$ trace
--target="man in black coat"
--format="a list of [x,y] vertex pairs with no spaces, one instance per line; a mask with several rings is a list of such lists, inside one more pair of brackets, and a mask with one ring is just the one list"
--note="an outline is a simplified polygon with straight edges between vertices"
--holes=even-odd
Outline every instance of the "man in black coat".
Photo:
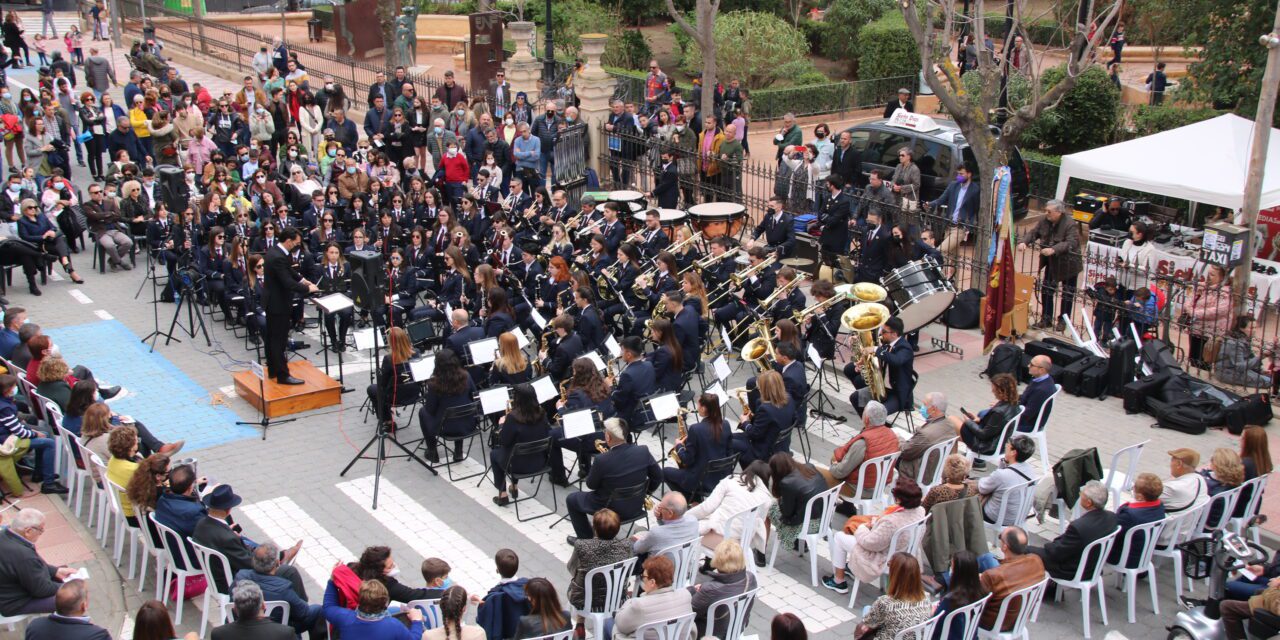
[[574,322],[573,318],[567,314],[561,314],[552,320],[551,326],[554,330],[557,339],[555,348],[548,357],[545,350],[541,358],[545,363],[544,367],[546,371],[557,383],[569,376],[571,364],[587,350],[584,348],[582,336],[573,332]]
[[879,212],[869,211],[865,227],[861,227],[855,232],[861,234],[861,244],[855,282],[866,282],[879,283],[881,277],[887,269],[888,249],[891,242],[891,236],[889,225],[883,224]]
[[8,527],[0,532],[0,615],[9,616],[30,613],[49,613],[55,610],[55,596],[62,581],[70,578],[74,572],[72,568],[52,566],[45,562],[36,551],[35,545],[45,529],[45,515],[37,509],[27,508],[20,511],[9,523]]
[[48,617],[36,619],[29,624],[25,634],[25,640],[111,640],[111,635],[107,630],[92,623],[89,617],[89,591],[84,580],[74,579],[64,583],[59,587],[55,596],[55,612]]
[[305,279],[294,269],[291,254],[301,243],[301,235],[295,228],[287,228],[279,233],[277,246],[266,252],[263,294],[266,317],[266,339],[267,375],[282,384],[296,385],[303,384],[303,380],[290,376],[286,354],[289,330],[292,324],[294,294],[305,294],[318,292],[318,287]]
[[1087,569],[1106,559],[1097,556],[1096,549],[1089,559],[1083,558],[1087,546],[1097,540],[1113,533],[1118,529],[1116,515],[1104,508],[1109,494],[1102,483],[1095,480],[1087,483],[1080,490],[1079,503],[1085,514],[1070,523],[1063,534],[1042,547],[1030,547],[1028,551],[1040,557],[1048,573],[1054,578],[1066,580],[1074,579],[1082,560],[1090,563]]
[[627,519],[638,516],[643,508],[643,494],[627,500],[610,500],[611,493],[616,490],[631,488],[644,483],[646,493],[655,490],[662,483],[662,470],[646,446],[628,443],[626,430],[622,422],[616,419],[605,420],[605,443],[609,450],[595,459],[585,481],[588,491],[574,492],[567,497],[566,506],[576,535],[568,540],[571,545],[578,538],[590,538],[593,534],[588,515],[606,507],[616,512],[620,518]]
[[861,155],[857,148],[852,146],[852,132],[846,131],[840,134],[838,143],[834,149],[832,159],[831,174],[837,174],[843,178],[846,185],[861,187],[866,181],[862,174],[862,164]]
[[[790,257],[794,249],[795,241],[794,217],[785,211],[783,199],[775,195],[769,198],[766,212],[752,234],[753,246],[757,244],[763,244],[767,250],[776,254],[779,259]],[[763,235],[764,241],[760,241]]]
[[824,188],[828,189],[829,196],[819,218],[821,229],[820,245],[823,263],[834,268],[838,265],[837,256],[847,255],[850,249],[849,222],[851,207],[849,195],[843,192],[843,179],[836,175],[829,175]]
[[[252,550],[241,535],[229,525],[231,510],[243,501],[232,489],[231,485],[221,484],[203,498],[208,514],[197,523],[191,539],[195,542],[223,554],[227,559],[231,569],[231,576],[222,575],[221,568],[213,572],[218,592],[227,592],[233,575],[240,571],[253,568]],[[281,558],[284,563],[276,573],[281,577],[291,581],[296,591],[305,592],[305,588],[296,569],[287,563],[293,559],[300,549],[302,542],[298,541],[293,547],[284,551]]]
[[883,114],[883,118],[888,119],[892,117],[893,113],[899,109],[903,109],[908,112],[914,112],[914,105],[911,99],[911,93],[909,89],[901,87],[898,91],[897,98],[887,103]]
[[664,149],[661,154],[662,163],[655,188],[646,197],[658,199],[658,207],[666,209],[674,209],[678,207],[679,191],[679,178],[677,168],[674,161],[673,152],[669,149]]

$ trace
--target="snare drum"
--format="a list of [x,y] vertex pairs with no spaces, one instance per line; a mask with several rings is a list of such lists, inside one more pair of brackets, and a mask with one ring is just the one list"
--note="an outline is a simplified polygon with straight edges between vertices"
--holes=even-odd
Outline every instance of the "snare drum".
[[[683,225],[687,223],[688,214],[685,211],[676,209],[656,209],[659,213],[661,226],[668,229]],[[649,209],[631,214],[638,230],[644,228],[645,220]]]
[[704,238],[709,239],[723,235],[737,236],[745,225],[746,211],[745,206],[736,203],[720,202],[698,204],[689,208],[689,213],[696,231],[702,231]]
[[956,296],[956,291],[952,283],[943,276],[941,267],[930,258],[926,257],[889,272],[881,280],[897,310],[897,316],[903,320],[903,333],[913,332],[929,324],[938,318],[950,307]]

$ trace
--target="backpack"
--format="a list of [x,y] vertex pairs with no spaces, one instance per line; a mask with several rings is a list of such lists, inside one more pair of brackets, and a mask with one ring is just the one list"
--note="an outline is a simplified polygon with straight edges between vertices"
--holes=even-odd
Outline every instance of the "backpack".
[[981,311],[980,304],[983,293],[977,289],[969,289],[958,294],[952,305],[946,312],[943,319],[944,323],[952,328],[963,329],[971,329],[977,327],[981,318]]
[[1017,376],[1019,369],[1022,365],[1023,355],[1022,349],[1016,345],[1009,343],[1000,343],[992,351],[986,368],[981,372],[981,376],[989,378],[1002,373],[1006,373]]

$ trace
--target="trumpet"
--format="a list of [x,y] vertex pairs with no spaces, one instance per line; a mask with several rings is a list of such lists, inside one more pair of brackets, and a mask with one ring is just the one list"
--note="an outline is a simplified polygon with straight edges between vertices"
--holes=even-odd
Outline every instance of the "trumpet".
[[588,236],[598,229],[603,221],[603,218],[599,218],[587,227],[577,231],[578,237],[584,237]]
[[627,236],[624,240],[624,242],[630,243],[634,241],[637,242],[643,242],[644,236],[644,228],[631,234]]
[[706,269],[726,259],[729,259],[742,250],[740,246],[727,251],[719,256],[710,255],[700,260],[695,261],[688,267],[680,272],[682,274],[690,269],[695,269],[700,273]]
[[685,468],[678,451],[679,446],[678,442],[686,438],[688,433],[685,419],[685,415],[692,412],[688,409],[680,406],[677,416],[677,424],[678,428],[677,439],[677,444],[673,445],[666,456],[672,460],[678,468]]
[[793,313],[793,320],[798,326],[801,325],[811,316],[822,313],[844,299],[837,295],[824,301],[818,302],[808,307]]
[[760,274],[778,260],[777,255],[773,254],[761,262],[746,269],[740,272],[732,274],[729,277],[735,287],[739,286],[745,281]]
[[594,443],[595,448],[598,453],[605,453],[609,451],[608,447],[605,440],[601,439],[596,439]]

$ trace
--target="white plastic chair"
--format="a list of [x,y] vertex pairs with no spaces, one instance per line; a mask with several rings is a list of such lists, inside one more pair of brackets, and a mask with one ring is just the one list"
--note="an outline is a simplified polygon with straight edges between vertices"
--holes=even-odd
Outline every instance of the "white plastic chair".
[[[108,534],[114,535],[114,545],[112,549],[112,556],[116,565],[120,567],[124,536],[124,530],[126,526],[118,495],[110,491],[104,491],[106,506],[99,521],[101,525],[101,542],[106,550]],[[96,454],[86,450],[81,451],[86,457],[86,466],[97,469],[99,475],[105,483],[107,475],[107,466]],[[136,551],[136,544],[132,551]]]
[[[924,452],[920,460],[920,466],[915,480],[925,495],[930,489],[942,482],[943,463],[960,438],[954,437],[931,446]],[[932,466],[932,473],[929,472]]]
[[[1081,597],[1083,628],[1083,637],[1087,639],[1091,637],[1090,611],[1090,594],[1096,590],[1103,624],[1108,625],[1106,602],[1103,586],[1103,570],[1112,546],[1121,529],[1117,526],[1111,533],[1090,543],[1085,547],[1073,578],[1068,580],[1050,577],[1058,586],[1055,596],[1055,600],[1061,600],[1064,589],[1069,588],[1081,591]],[[1091,567],[1089,562],[1091,558],[1095,559]],[[1038,615],[1032,617],[1033,622],[1037,619]]]
[[999,532],[1006,526],[1023,526],[1033,507],[1035,487],[1040,478],[1033,478],[1008,488],[1002,493],[997,505],[997,515],[994,523],[988,522],[984,519],[984,527],[990,535],[989,539],[993,540],[998,539]]
[[[590,624],[593,637],[604,638],[604,620],[612,618],[621,605],[626,594],[627,581],[633,573],[637,558],[632,557],[622,561],[594,568],[587,572],[584,579],[584,607],[580,610],[570,612],[575,616],[587,618]],[[597,578],[605,582],[605,595],[602,602],[596,603],[594,599],[595,585]]]
[[4,625],[10,632],[15,632],[17,629],[17,625],[26,621],[33,615],[31,614],[20,614],[12,616],[6,616],[0,615],[0,625]]
[[[195,542],[191,541],[192,547],[199,558],[207,584],[204,594],[201,621],[200,638],[204,637],[208,622],[210,611],[210,600],[214,600],[217,607],[217,616],[215,626],[220,626],[228,620],[231,607],[231,586],[233,582],[233,576],[229,562],[223,553]],[[218,591],[216,577],[219,570],[224,577],[226,592]]]
[[[1117,585],[1123,577],[1127,603],[1128,623],[1135,624],[1136,612],[1137,582],[1140,574],[1146,573],[1154,614],[1159,614],[1156,579],[1152,556],[1155,550],[1167,518],[1135,526],[1126,531],[1121,545],[1118,563],[1107,563],[1106,568],[1117,573]],[[1128,567],[1130,556],[1136,552],[1138,556],[1133,568]]]
[[161,601],[168,606],[170,591],[169,585],[171,578],[176,584],[176,610],[174,620],[175,625],[180,625],[185,601],[185,582],[188,577],[202,575],[200,565],[194,561],[187,552],[184,538],[174,530],[158,522],[153,512],[147,515],[159,531],[166,557],[165,571]]
[[[879,570],[882,576],[887,574],[889,562],[897,552],[904,552],[914,556],[917,553],[932,514],[927,514],[923,519],[902,527],[892,535],[889,547],[885,556],[885,561]],[[852,575],[853,579],[848,606],[853,609],[861,582],[857,576],[847,571],[846,579]],[[833,565],[836,557],[834,550],[832,550]]]
[[1020,404],[1002,429],[1000,437],[993,452],[989,454],[983,454],[970,450],[967,457],[971,462],[978,460],[983,461],[988,467],[993,468],[997,467],[1004,454],[1007,444],[1014,434],[1020,419],[1025,410]]
[[135,513],[140,521],[141,529],[140,535],[144,545],[142,560],[138,583],[138,592],[141,593],[144,589],[149,557],[155,558],[155,582],[156,594],[155,599],[159,600],[162,594],[167,556],[158,531],[148,524],[152,522],[144,513],[143,507],[135,504]]
[[1034,439],[1037,445],[1037,456],[1040,461],[1042,469],[1042,475],[1049,475],[1050,467],[1048,462],[1047,421],[1051,414],[1053,405],[1063,389],[1060,384],[1055,384],[1055,390],[1043,403],[1037,415],[1032,431],[1024,434]]
[[667,556],[672,560],[675,566],[673,589],[684,589],[696,583],[701,538],[695,538],[687,542],[667,547],[656,552],[654,556]]
[[[749,621],[750,610],[756,596],[758,589],[754,589],[750,591],[713,602],[708,609],[706,620],[707,629],[704,637],[713,636],[721,640],[739,640],[742,636]],[[723,614],[725,621],[722,625],[718,622]]]
[[1138,472],[1138,467],[1141,457],[1146,445],[1150,443],[1149,439],[1136,444],[1118,450],[1113,455],[1104,476],[1104,485],[1111,497],[1112,504],[1117,505],[1122,504],[1122,494],[1131,491]]
[[[806,504],[803,520],[798,538],[802,555],[807,550],[810,558],[811,576],[811,586],[818,587],[818,569],[816,548],[824,541],[829,542],[831,533],[830,526],[833,516],[836,499],[845,483],[838,483],[837,485],[810,498]],[[771,532],[772,546],[766,567],[773,568],[780,545],[780,537],[775,530]],[[814,526],[814,510],[819,511],[816,528]],[[820,504],[821,509],[815,508]]]
[[[82,509],[84,489],[88,489],[90,504],[88,519],[89,526],[96,527],[95,535],[105,546],[108,532],[107,523],[108,500],[99,483],[94,481],[91,470],[92,466],[91,457],[98,457],[84,447],[79,437],[64,429],[57,437],[56,447],[65,447],[65,457],[69,462],[64,478],[68,489],[67,505],[73,509],[78,518]],[[80,468],[75,461],[77,457],[83,461],[84,469]],[[101,469],[100,476],[105,479],[105,469]]]
[[562,632],[531,638],[527,640],[571,640],[575,632],[571,629]]
[[942,614],[937,614],[918,624],[898,631],[894,636],[893,640],[931,640],[936,626],[942,617]]
[[635,632],[634,638],[648,638],[651,633],[656,640],[685,640],[690,637],[695,621],[695,613],[690,613],[678,617],[663,621],[646,623],[638,626]]
[[272,618],[273,614],[278,611],[281,615],[278,621],[281,624],[288,625],[291,612],[290,604],[286,601],[278,600],[273,601],[265,601],[263,604],[264,610],[263,614],[265,618]]
[[[760,524],[765,514],[766,505],[758,505],[732,515],[726,520],[724,526],[725,533],[736,532],[733,536],[725,535],[726,538],[733,537],[739,542],[746,558],[747,569],[753,573],[757,571],[754,560],[750,551],[753,547],[752,542],[757,528]],[[707,557],[714,557],[714,549],[702,546],[702,554]]]
[[[140,539],[144,536],[139,527],[134,527],[129,524],[123,511],[122,497],[125,493],[125,489],[105,478],[105,466],[102,471],[104,480],[104,493],[107,497],[112,512],[119,515],[116,519],[114,557],[119,565],[125,537],[127,536],[130,542],[128,579],[133,579],[136,573]],[[143,545],[142,555],[146,557],[145,539]]]
[[947,613],[940,623],[942,632],[937,636],[944,639],[950,638],[950,633],[953,626],[963,629],[962,640],[971,640],[976,637],[981,617],[984,610],[991,597],[989,593],[982,598],[966,606],[957,608]]
[[[841,499],[847,502],[851,502],[856,506],[858,513],[879,513],[887,506],[886,497],[888,490],[893,484],[893,479],[896,475],[895,467],[900,451],[886,455],[864,461],[859,468],[856,483],[853,488],[853,497]],[[874,473],[875,483],[871,490],[871,496],[864,496],[867,490],[866,485],[870,473]]]
[[[1047,577],[1038,583],[1011,593],[1002,600],[991,631],[978,626],[977,633],[978,639],[1009,640],[1031,640],[1027,628],[1028,622],[1038,613],[1049,579]],[[1015,602],[1020,603],[1017,614],[1013,619],[1013,625],[1009,631],[998,631],[1005,627],[1005,620],[1009,613],[1011,606]]]
[[1184,579],[1190,589],[1193,582],[1184,575],[1182,555],[1177,546],[1199,534],[1198,526],[1208,506],[1208,501],[1197,506],[1191,507],[1180,512],[1166,516],[1162,533],[1152,556],[1166,558],[1172,561],[1174,572],[1175,601],[1181,601]]
[[[1209,499],[1207,508],[1203,512],[1199,525],[1196,529],[1197,532],[1209,532],[1227,527],[1230,522],[1237,501],[1244,485],[1241,485],[1213,496]],[[1215,505],[1221,507],[1216,516],[1212,513]]]
[[424,619],[423,621],[424,629],[431,629],[438,628],[442,625],[443,617],[442,612],[439,606],[439,598],[434,599],[417,599],[406,603],[406,608],[417,608],[423,613]]
[[[1238,535],[1244,535],[1249,520],[1260,512],[1261,500],[1265,490],[1269,474],[1259,476],[1244,483],[1240,489],[1240,496],[1237,500],[1237,508],[1240,499],[1247,497],[1248,502],[1243,516],[1230,518],[1230,526]],[[1255,526],[1252,530],[1252,539],[1255,544],[1261,544],[1259,528]]]

